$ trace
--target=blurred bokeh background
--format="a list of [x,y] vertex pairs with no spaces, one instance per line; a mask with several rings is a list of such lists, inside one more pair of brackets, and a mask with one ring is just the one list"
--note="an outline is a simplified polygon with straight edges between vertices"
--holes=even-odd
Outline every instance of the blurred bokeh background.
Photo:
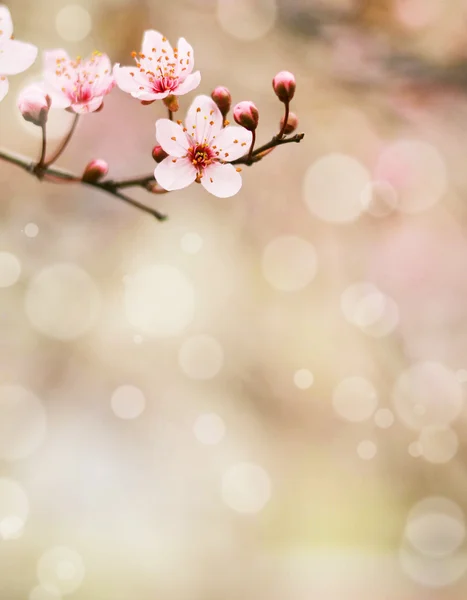
[[[280,147],[253,169],[244,169],[244,187],[236,197],[221,201],[197,186],[161,196],[134,189],[133,196],[171,215],[161,224],[105,194],[79,186],[40,183],[12,165],[0,164],[0,600],[131,600],[310,600],[463,600],[467,593],[465,390],[467,376],[467,182],[465,133],[467,122],[467,0],[45,0],[15,0],[8,3],[18,39],[84,56],[96,48],[125,65],[149,27],[163,32],[173,43],[182,35],[193,45],[203,93],[227,84],[235,102],[251,98],[260,108],[259,140],[266,141],[275,133],[283,109],[271,90],[271,78],[283,68],[295,72],[299,87],[292,107],[306,136],[302,143]],[[93,157],[108,161],[112,178],[151,173],[155,118],[166,115],[160,102],[147,107],[115,88],[101,113],[84,116],[60,165],[79,173]],[[10,78],[11,91],[0,107],[1,145],[33,157],[39,155],[39,130],[21,120],[14,101],[21,86],[40,77],[40,61],[27,73]],[[60,142],[73,119],[68,112],[54,111],[49,116],[50,147]],[[195,94],[182,98],[181,115]]]

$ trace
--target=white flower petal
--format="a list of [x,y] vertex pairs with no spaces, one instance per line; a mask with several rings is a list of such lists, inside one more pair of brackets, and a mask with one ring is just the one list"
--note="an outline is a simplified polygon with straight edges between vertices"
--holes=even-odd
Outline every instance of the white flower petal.
[[3,5],[0,5],[0,41],[6,40],[10,39],[13,33],[13,25],[10,13],[7,7]]
[[68,53],[63,49],[52,49],[54,50],[45,51],[43,54],[43,59],[44,69],[51,70],[55,71],[57,67],[57,61],[69,61],[70,59]]
[[230,162],[245,155],[248,151],[251,145],[252,137],[252,133],[244,128],[239,126],[228,126],[219,133],[212,142],[216,146],[216,150],[220,152],[219,159]]
[[0,76],[0,102],[5,97],[8,92],[9,88],[9,86],[8,79],[4,76]]
[[186,120],[186,128],[191,136],[194,132],[194,137],[198,143],[207,143],[221,130],[223,122],[223,117],[218,107],[210,97],[205,95],[201,95],[196,97],[188,110]]
[[14,40],[7,40],[2,42],[0,56],[0,73],[3,75],[12,75],[20,73],[29,68],[34,62],[37,56],[38,50],[34,45]]
[[132,92],[132,96],[142,101],[153,101],[157,100],[162,99],[168,96],[170,92],[169,91],[157,93],[146,90],[139,90],[136,92]]
[[156,123],[156,138],[159,144],[167,154],[173,157],[181,157],[186,156],[189,145],[187,137],[181,126],[167,119],[159,119]]
[[48,82],[44,82],[39,84],[49,96],[51,99],[51,107],[55,109],[63,109],[67,108],[71,105],[71,101],[68,96],[61,91],[47,83]]
[[198,71],[193,74],[187,76],[185,80],[180,84],[178,86],[173,92],[174,95],[183,95],[187,93],[192,91],[199,86],[201,79],[201,75],[199,71]]
[[[160,32],[153,30],[149,30],[144,33],[142,47],[142,53],[147,57],[149,56],[158,57],[162,54],[168,54],[170,58],[173,58],[173,50],[171,45],[168,41]],[[162,52],[163,49],[166,52]]]
[[178,63],[179,67],[178,71],[181,75],[185,77],[191,73],[193,69],[194,65],[194,54],[192,46],[183,37],[178,40]]
[[201,182],[203,186],[207,191],[216,196],[222,198],[227,198],[235,195],[242,188],[242,179],[240,174],[236,170],[234,166],[230,164],[226,164],[214,163],[208,167],[204,172]]
[[113,74],[118,87],[125,92],[130,93],[137,92],[140,86],[137,75],[139,72],[136,67],[121,67],[120,64],[115,64],[113,68]]
[[197,171],[188,159],[181,159],[173,158],[169,156],[160,163],[156,168],[154,174],[157,182],[165,189],[169,191],[179,190],[188,186],[195,181],[197,175]]

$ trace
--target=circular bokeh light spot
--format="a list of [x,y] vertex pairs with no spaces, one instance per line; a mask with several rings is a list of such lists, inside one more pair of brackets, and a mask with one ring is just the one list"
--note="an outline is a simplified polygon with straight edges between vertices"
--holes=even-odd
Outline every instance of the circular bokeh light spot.
[[443,158],[435,147],[424,142],[413,140],[402,140],[394,143],[385,148],[379,158],[376,170],[377,178],[390,184],[396,191],[399,199],[398,206],[399,210],[406,213],[416,213],[431,207],[441,199],[447,190],[448,185],[446,168]]
[[393,425],[395,419],[393,413],[390,409],[382,408],[377,410],[374,416],[374,419],[376,426],[382,429],[387,429]]
[[335,153],[322,157],[309,167],[304,179],[304,191],[305,201],[310,211],[319,218],[325,221],[333,223],[344,223],[356,220],[360,215],[363,209],[361,199],[362,190],[368,185],[370,178],[368,170],[354,158],[346,155]]
[[362,377],[356,376],[352,376],[341,381],[334,390],[332,400],[334,409],[339,416],[351,422],[360,422],[369,419],[373,414],[377,407],[378,401],[378,396],[375,388],[371,382]]
[[457,434],[453,430],[448,427],[442,426],[429,426],[422,429],[419,440],[421,445],[423,457],[429,462],[435,464],[444,464],[450,461],[456,455],[459,445]]
[[261,511],[269,501],[271,496],[271,485],[269,477],[266,471],[258,465],[250,463],[239,463],[230,467],[224,474],[222,480],[222,496],[225,503],[232,509],[240,513],[257,513]]
[[226,32],[236,38],[247,41],[257,40],[265,36],[274,26],[277,14],[277,7],[276,0],[218,0],[217,5],[217,15],[220,25]]
[[379,218],[385,217],[394,211],[397,206],[397,193],[393,187],[386,181],[370,181],[365,187],[362,192],[361,198],[361,202],[364,210],[372,216]]
[[193,429],[196,439],[201,443],[205,445],[215,445],[221,442],[225,435],[226,428],[224,422],[220,416],[214,413],[208,413],[199,415],[194,424]]
[[91,16],[85,8],[77,4],[69,4],[60,9],[56,16],[56,29],[59,35],[65,40],[71,42],[81,41],[89,35],[92,27],[92,21]]
[[193,379],[206,380],[214,378],[220,371],[223,365],[224,359],[224,354],[221,346],[217,340],[208,335],[196,335],[185,340],[182,345],[179,352],[179,363],[182,370],[187,376]]
[[101,296],[98,288],[88,273],[75,264],[59,263],[45,268],[35,275],[29,284],[25,298],[25,308],[27,316],[35,329],[49,337],[65,341],[75,339],[87,333],[95,324],[99,316],[101,305]]
[[423,586],[434,588],[438,588],[450,586],[456,583],[464,575],[467,570],[467,555],[463,553],[441,558],[431,557],[423,555],[402,547],[399,556],[401,565],[405,573],[415,582]]
[[111,397],[111,406],[114,413],[119,418],[128,420],[136,418],[142,414],[146,405],[146,399],[143,393],[139,388],[132,385],[121,385],[113,393]]
[[442,497],[429,497],[416,504],[409,513],[405,530],[405,537],[417,551],[427,556],[442,557],[452,554],[463,544],[466,534],[464,515],[461,508],[449,499]]
[[357,449],[357,453],[359,457],[363,460],[371,460],[376,456],[377,452],[377,447],[375,443],[370,440],[363,440],[358,444]]
[[17,538],[21,535],[29,513],[29,503],[27,495],[21,486],[16,482],[10,479],[0,478],[0,539],[8,540]]
[[194,317],[195,297],[194,291],[191,283],[181,271],[174,267],[167,265],[151,265],[142,268],[133,275],[125,277],[125,294],[124,299],[126,316],[130,324],[149,336],[160,337],[169,337],[178,335],[190,324]]
[[306,287],[315,278],[317,267],[317,257],[315,249],[313,245],[305,240],[296,236],[282,236],[276,238],[269,243],[264,250],[262,260],[262,267],[263,275],[271,286],[281,291],[292,292],[298,291]]
[[420,431],[423,427],[448,425],[457,418],[463,407],[463,393],[462,388],[454,373],[441,364],[427,361],[414,364],[399,375],[393,390],[393,402],[399,418],[409,427]]
[[32,222],[29,223],[24,226],[24,232],[27,237],[30,238],[36,238],[39,232],[39,228],[38,225]]
[[314,380],[314,376],[312,372],[307,369],[300,369],[295,372],[293,380],[297,388],[304,390],[310,388],[313,384]]
[[7,252],[0,252],[0,288],[6,288],[15,284],[19,279],[21,272],[21,264],[18,258],[14,254]]
[[43,554],[38,562],[37,569],[38,578],[42,586],[47,589],[50,588],[57,590],[62,594],[70,594],[77,590],[81,585],[84,579],[85,573],[85,567],[82,557],[74,550],[63,546],[59,546],[51,549]]
[[409,444],[408,451],[410,455],[414,458],[420,458],[422,455],[422,447],[420,442],[418,441],[414,441]]

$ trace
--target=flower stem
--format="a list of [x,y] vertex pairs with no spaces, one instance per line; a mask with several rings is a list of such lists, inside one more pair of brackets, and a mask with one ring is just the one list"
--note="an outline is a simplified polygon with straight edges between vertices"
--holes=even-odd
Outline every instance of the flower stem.
[[253,130],[252,133],[252,141],[248,154],[248,160],[251,160],[253,155],[253,152],[256,141],[256,130]]
[[173,121],[173,113],[168,107],[168,116],[170,121]]
[[269,142],[258,148],[252,153],[251,158],[249,153],[231,162],[232,165],[243,164],[249,166],[262,159],[261,155],[265,152],[278,146],[290,143],[300,143],[303,139],[305,135],[304,133],[300,133],[292,136],[279,139],[278,136],[274,136]]
[[75,114],[73,122],[71,127],[67,135],[62,142],[54,154],[47,161],[43,163],[42,167],[46,168],[53,164],[62,154],[66,148],[72,137],[76,128],[79,118],[79,114]]
[[37,164],[37,168],[40,169],[44,166],[44,164],[46,153],[47,146],[46,135],[46,123],[41,124],[42,138],[41,154],[39,160]]
[[283,125],[277,137],[278,139],[282,139],[285,133],[287,126],[289,115],[290,107],[290,103],[286,101],[285,105],[285,109],[284,120]]

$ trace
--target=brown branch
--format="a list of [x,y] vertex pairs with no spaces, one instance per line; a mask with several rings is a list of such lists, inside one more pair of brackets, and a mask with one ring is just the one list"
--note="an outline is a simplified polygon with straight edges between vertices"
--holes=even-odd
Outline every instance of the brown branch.
[[290,137],[279,138],[278,136],[274,136],[271,141],[258,148],[253,152],[250,158],[248,153],[242,157],[231,162],[234,165],[238,164],[242,164],[250,166],[261,159],[263,153],[278,146],[290,143],[300,143],[303,139],[305,135],[304,133],[300,133],[294,135]]
[[[15,165],[39,179],[65,183],[78,183],[101,190],[150,215],[161,221],[167,220],[167,216],[154,209],[139,202],[127,196],[120,191],[120,183],[112,181],[94,182],[83,181],[81,177],[77,176],[70,172],[60,168],[44,166],[38,169],[38,165],[29,158],[12,152],[0,149],[0,159]],[[134,183],[131,185],[139,185],[145,187],[142,183],[138,184]],[[124,185],[121,187],[129,187]]]
[[[258,148],[252,153],[252,157],[249,159],[249,153],[229,163],[234,165],[239,164],[243,164],[249,166],[261,160],[263,153],[278,146],[290,143],[298,143],[302,141],[305,135],[303,132],[290,137],[279,138],[278,136],[273,137],[270,142]],[[135,187],[142,187],[148,190],[148,186],[154,179],[153,173],[135,178],[112,181],[108,183],[118,188]]]
[[[155,182],[153,173],[139,177],[119,180],[110,180],[93,182],[89,181],[83,181],[81,177],[61,168],[38,164],[27,157],[8,151],[0,149],[0,159],[17,166],[38,179],[56,183],[78,183],[101,190],[150,215],[161,221],[167,220],[167,216],[152,208],[124,194],[121,190],[130,187],[141,187],[153,193],[161,194],[167,191],[150,183]],[[300,143],[304,137],[304,132],[288,137],[280,138],[276,135],[268,142],[254,151],[250,157],[249,153],[229,164],[235,165],[243,164],[249,166],[261,160],[266,152],[278,146],[290,143]]]

